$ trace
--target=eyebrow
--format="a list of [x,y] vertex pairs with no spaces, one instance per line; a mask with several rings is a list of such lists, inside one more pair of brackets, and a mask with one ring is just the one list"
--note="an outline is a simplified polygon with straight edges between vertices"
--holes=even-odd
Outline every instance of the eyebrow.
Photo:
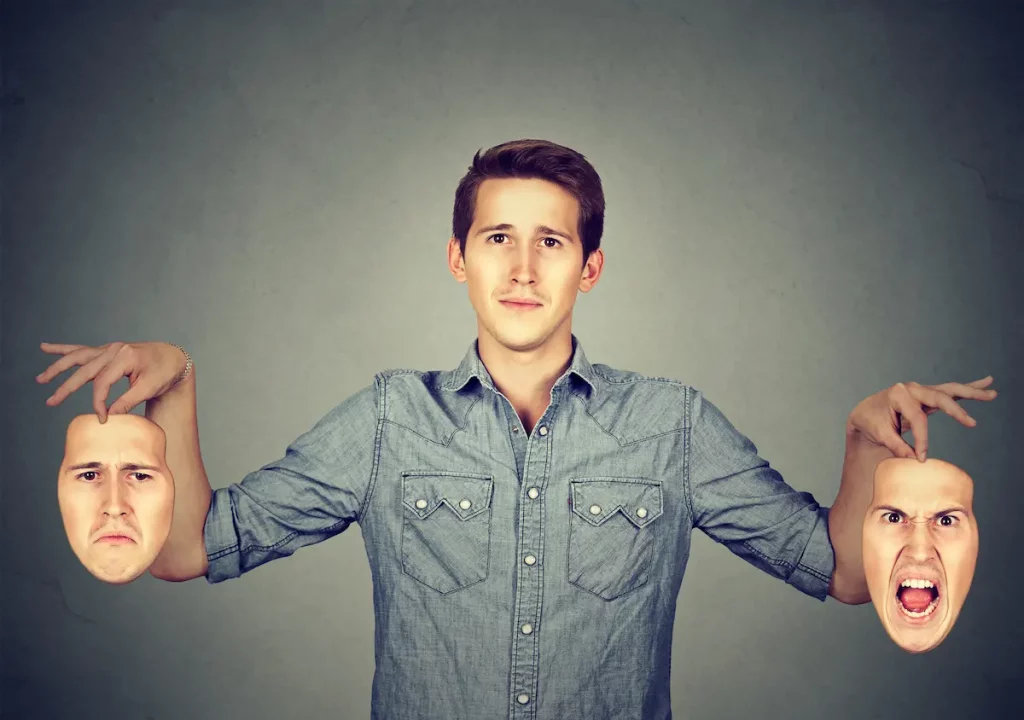
[[[952,506],[933,513],[930,517],[934,518],[940,516],[947,515],[953,512],[959,512],[969,516],[970,513],[964,508],[960,506]],[[909,515],[906,511],[897,507],[888,505],[877,505],[872,510],[872,512],[877,512],[881,510],[885,510],[898,513],[904,515]]]
[[[117,466],[118,471],[135,471],[144,470],[160,472],[160,468],[158,467],[135,463],[122,463]],[[102,469],[106,465],[97,461],[91,461],[84,463],[78,464],[68,467],[67,471],[72,471],[86,469]]]
[[[570,242],[574,241],[572,236],[568,234],[545,225],[541,225],[536,227],[535,231],[539,234],[552,235],[563,238]],[[490,232],[499,232],[510,231],[515,229],[513,225],[506,223],[493,225],[484,227],[477,231],[476,236]]]

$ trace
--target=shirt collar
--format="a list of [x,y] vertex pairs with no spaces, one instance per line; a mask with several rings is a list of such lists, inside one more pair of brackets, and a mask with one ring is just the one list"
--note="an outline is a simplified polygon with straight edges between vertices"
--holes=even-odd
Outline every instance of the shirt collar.
[[[461,391],[474,377],[485,387],[495,391],[493,380],[480,357],[478,350],[478,341],[474,340],[457,368],[450,372],[449,379],[442,385],[446,390]],[[571,376],[576,376],[586,383],[592,391],[596,387],[593,367],[587,359],[583,349],[576,336],[572,335],[573,356],[569,367],[562,377]]]

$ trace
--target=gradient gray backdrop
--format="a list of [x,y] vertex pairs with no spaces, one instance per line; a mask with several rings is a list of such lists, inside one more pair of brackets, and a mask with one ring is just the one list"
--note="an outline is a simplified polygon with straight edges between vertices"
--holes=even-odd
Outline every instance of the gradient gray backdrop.
[[682,380],[703,389],[790,483],[831,505],[839,485],[845,417],[860,399],[898,381],[967,381],[992,373],[1002,394],[994,405],[969,407],[980,421],[973,431],[933,416],[931,454],[964,466],[975,476],[982,549],[973,589],[952,635],[933,653],[911,657],[888,640],[871,605],[821,604],[757,571],[698,533],[679,602],[673,658],[672,700],[677,718],[984,718],[1021,708],[1021,442],[1024,174],[1022,54],[1011,47],[1024,33],[1021,10],[979,2],[610,2],[344,2],[7,2],[4,10],[2,336],[2,703],[4,718],[367,718],[373,668],[371,582],[358,529],[222,585],[164,583],[147,576],[127,587],[108,587],[86,574],[67,545],[55,496],[66,423],[91,408],[88,389],[53,410],[32,378],[50,363],[37,343],[163,340],[186,345],[196,360],[203,455],[213,487],[223,487],[282,454],[287,444],[383,368],[454,368],[476,333],[467,293],[445,270],[454,187],[477,149],[518,137],[545,137],[583,151],[603,176],[608,203],[605,277],[578,305],[575,327],[592,361]]

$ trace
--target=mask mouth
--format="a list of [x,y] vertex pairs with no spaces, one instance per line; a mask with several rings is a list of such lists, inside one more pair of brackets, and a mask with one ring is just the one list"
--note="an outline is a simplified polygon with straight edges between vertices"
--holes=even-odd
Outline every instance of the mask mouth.
[[924,624],[932,620],[936,616],[936,611],[942,600],[941,585],[935,579],[911,576],[902,580],[896,587],[895,600],[896,608],[900,617],[907,622],[914,625]]

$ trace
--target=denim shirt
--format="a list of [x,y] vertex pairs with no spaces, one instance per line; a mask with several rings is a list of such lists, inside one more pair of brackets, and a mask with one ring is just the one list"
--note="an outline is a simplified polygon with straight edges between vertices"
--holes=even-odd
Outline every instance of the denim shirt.
[[810,494],[793,490],[701,392],[681,383],[589,363],[575,336],[571,365],[552,388],[549,407],[529,434],[480,361],[475,341],[455,371],[392,370],[376,375],[374,383],[344,401],[289,446],[284,457],[215,492],[205,526],[209,584],[221,582],[343,532],[353,522],[360,523],[373,581],[376,669],[372,687],[371,716],[380,720],[465,720],[670,719],[670,659],[676,601],[688,559],[692,529],[697,528],[751,564],[823,602],[835,564],[825,509]]

